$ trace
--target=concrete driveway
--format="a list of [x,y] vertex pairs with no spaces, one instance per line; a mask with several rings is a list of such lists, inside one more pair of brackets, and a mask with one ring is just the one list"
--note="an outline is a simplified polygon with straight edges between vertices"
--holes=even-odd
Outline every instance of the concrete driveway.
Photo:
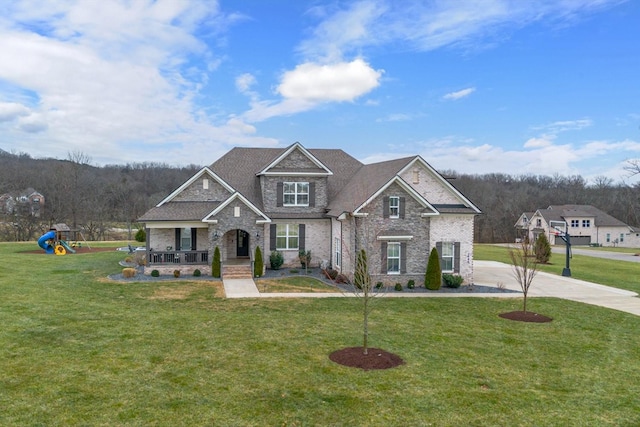
[[[635,292],[624,290],[566,277],[558,276],[543,272],[538,272],[534,279],[529,291],[529,297],[554,297],[610,308],[640,316],[640,299]],[[520,286],[512,275],[512,265],[491,261],[474,261],[474,279],[476,284],[488,286],[503,286],[507,289],[521,291]]]

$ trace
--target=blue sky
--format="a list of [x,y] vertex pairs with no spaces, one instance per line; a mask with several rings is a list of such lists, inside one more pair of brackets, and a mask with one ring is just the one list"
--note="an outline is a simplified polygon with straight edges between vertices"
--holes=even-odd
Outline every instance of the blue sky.
[[210,164],[234,146],[284,147],[298,141],[308,148],[341,148],[365,163],[420,153],[436,169],[473,173],[581,175],[590,180],[600,176],[631,182],[623,168],[626,160],[640,158],[640,2],[615,0],[359,1],[220,0],[94,1],[23,0],[0,5],[0,149],[40,157],[68,158],[69,153],[84,153],[97,165],[155,161],[172,165]]

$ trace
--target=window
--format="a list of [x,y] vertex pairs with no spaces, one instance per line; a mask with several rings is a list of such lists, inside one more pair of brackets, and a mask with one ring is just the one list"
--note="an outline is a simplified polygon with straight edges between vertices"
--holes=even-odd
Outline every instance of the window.
[[340,238],[335,237],[335,243],[334,241],[335,247],[335,267],[339,267],[341,264],[341,243]]
[[297,224],[276,224],[276,249],[280,250],[293,249],[298,249],[299,243],[299,234],[298,232],[299,228]]
[[441,267],[442,272],[454,272],[454,264],[455,250],[453,242],[442,242]]
[[285,182],[283,185],[283,201],[285,206],[309,206],[309,182]]
[[587,228],[591,227],[590,226],[590,220],[582,220],[582,227]]
[[606,242],[609,243],[610,243],[611,239],[611,235],[610,233],[606,233]]
[[394,242],[389,242],[387,245],[387,273],[392,274],[399,274],[400,272],[401,247],[400,243]]
[[178,250],[191,250],[192,246],[192,233],[191,228],[181,228],[180,231],[179,247]]
[[621,233],[620,236],[619,240],[621,243],[624,242],[624,234]]
[[575,219],[572,219],[571,222],[571,226],[572,228],[576,228],[579,227],[579,220]]
[[542,225],[542,221],[541,219],[537,219],[536,224],[537,227],[541,227]]
[[204,178],[202,182],[203,186],[204,191],[205,190],[209,189],[209,182],[208,178]]
[[392,218],[399,218],[400,210],[400,198],[396,196],[391,196],[393,197],[389,197],[389,216]]

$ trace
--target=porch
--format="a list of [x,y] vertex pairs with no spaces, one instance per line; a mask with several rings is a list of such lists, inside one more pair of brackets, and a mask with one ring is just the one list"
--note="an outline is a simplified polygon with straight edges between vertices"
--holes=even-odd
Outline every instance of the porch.
[[147,254],[147,265],[165,265],[169,264],[174,265],[209,265],[209,254],[207,250],[195,250],[193,251],[149,251]]

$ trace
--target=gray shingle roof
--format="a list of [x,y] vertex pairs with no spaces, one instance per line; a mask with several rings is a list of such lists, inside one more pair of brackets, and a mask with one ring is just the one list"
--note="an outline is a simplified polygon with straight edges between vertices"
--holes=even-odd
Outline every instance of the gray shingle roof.
[[582,218],[580,217],[594,218],[595,226],[601,227],[604,226],[615,226],[628,227],[628,225],[610,215],[591,205],[578,205],[568,204],[566,205],[552,205],[545,209],[539,209],[538,211],[548,223],[550,220],[557,221],[565,221],[565,218],[569,217]]
[[152,208],[143,215],[139,220],[140,222],[153,221],[200,221],[220,205],[220,202],[176,202],[172,201],[164,204],[161,206]]

